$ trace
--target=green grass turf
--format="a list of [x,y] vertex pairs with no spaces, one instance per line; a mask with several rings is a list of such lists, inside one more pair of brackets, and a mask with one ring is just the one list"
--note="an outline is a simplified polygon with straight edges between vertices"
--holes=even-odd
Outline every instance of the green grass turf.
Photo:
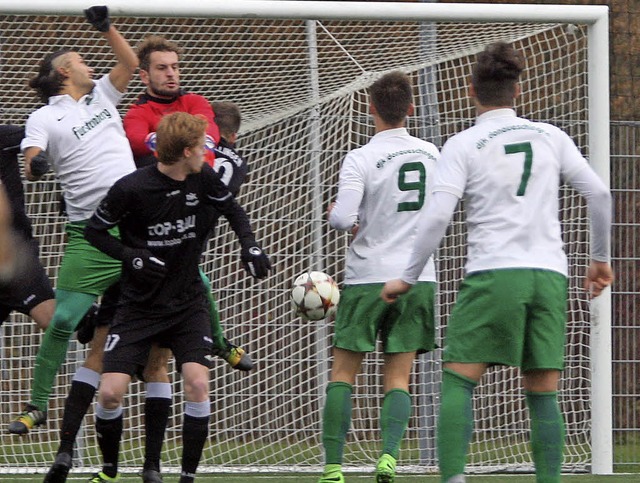
[[[197,483],[317,483],[318,475],[300,474],[265,475],[237,474],[233,475],[225,474],[215,475],[198,475]],[[562,483],[640,483],[640,474],[621,474],[609,476],[579,475],[569,475],[563,476]],[[471,476],[467,478],[468,483],[535,483],[535,477],[531,475],[485,475],[483,476]],[[12,475],[0,474],[0,481],[8,483],[41,483],[44,475]],[[395,483],[416,483],[439,482],[439,476],[409,475],[398,475]],[[348,474],[346,475],[346,483],[373,482],[372,475]],[[90,475],[73,474],[67,481],[71,483],[86,482]],[[118,483],[140,483],[140,477],[136,475],[124,475]],[[179,478],[177,474],[166,474],[164,478],[165,483],[176,483]]]

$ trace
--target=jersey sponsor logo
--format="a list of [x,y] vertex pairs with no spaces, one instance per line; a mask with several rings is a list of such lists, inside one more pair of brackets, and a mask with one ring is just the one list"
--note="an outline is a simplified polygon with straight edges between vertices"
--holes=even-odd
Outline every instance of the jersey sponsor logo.
[[23,301],[23,305],[27,306],[36,296],[35,294],[31,294]]
[[57,118],[57,120],[58,122],[62,120],[66,115],[66,113],[61,116]]
[[423,155],[432,160],[437,161],[436,157],[429,152],[423,149],[407,149],[390,153],[385,156],[385,158],[381,159],[376,162],[376,168],[379,169],[383,168],[387,162],[392,161],[396,157],[409,154],[418,154]]
[[181,191],[179,190],[176,190],[166,193],[166,197],[170,197],[178,195]]
[[196,193],[187,193],[186,196],[186,206],[197,206],[199,203],[198,197]]
[[518,125],[514,125],[502,127],[496,130],[489,132],[487,136],[476,141],[476,149],[480,150],[484,148],[490,140],[502,134],[513,131],[525,130],[526,131],[533,131],[548,136],[550,134],[543,129],[533,125],[523,124]]
[[173,232],[182,233],[190,231],[196,226],[196,215],[189,215],[182,219],[178,219],[171,222],[169,221],[148,226],[148,234],[151,236],[167,236]]
[[77,139],[80,139],[90,132],[106,120],[111,119],[112,115],[106,107],[100,112],[87,121],[83,124],[79,126],[74,126],[72,130]]

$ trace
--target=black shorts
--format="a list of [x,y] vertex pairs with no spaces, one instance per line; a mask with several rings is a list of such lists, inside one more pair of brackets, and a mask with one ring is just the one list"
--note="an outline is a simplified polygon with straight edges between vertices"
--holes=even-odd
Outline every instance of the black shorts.
[[103,372],[123,373],[132,376],[144,369],[153,342],[158,342],[161,346],[169,348],[174,355],[179,372],[183,363],[194,362],[211,368],[212,351],[213,345],[210,321],[209,306],[205,297],[198,297],[197,302],[170,313],[154,314],[144,314],[132,307],[124,306],[118,308],[106,342],[103,363]]
[[47,300],[56,298],[49,278],[39,259],[39,249],[38,244],[35,240],[25,241],[21,251],[22,260],[18,277],[9,284],[0,287],[0,324],[6,320],[13,310],[28,315],[34,307]]

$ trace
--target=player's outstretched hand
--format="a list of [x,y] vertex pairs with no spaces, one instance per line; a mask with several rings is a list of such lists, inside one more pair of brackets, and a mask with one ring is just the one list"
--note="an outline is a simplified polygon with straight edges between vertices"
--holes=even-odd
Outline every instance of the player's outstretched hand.
[[45,152],[40,151],[37,155],[31,158],[30,167],[30,171],[32,176],[36,177],[40,177],[49,172],[50,170],[49,159]]
[[137,279],[152,283],[158,282],[166,276],[167,270],[164,261],[156,257],[149,251],[145,249],[126,248],[124,252],[123,262],[132,268],[132,272]]
[[614,277],[613,271],[609,263],[595,261],[591,261],[590,265],[587,271],[584,288],[589,292],[591,298],[599,296],[605,288],[609,286],[613,283]]
[[396,301],[399,296],[409,291],[412,285],[399,279],[394,279],[386,282],[381,292],[381,298],[387,303],[392,303]]
[[108,10],[108,6],[93,6],[83,11],[87,20],[92,25],[100,32],[108,32],[110,28],[110,22]]
[[243,247],[241,253],[241,259],[244,269],[256,279],[262,279],[266,277],[271,269],[271,264],[267,255],[263,252],[261,248],[254,244],[253,246]]

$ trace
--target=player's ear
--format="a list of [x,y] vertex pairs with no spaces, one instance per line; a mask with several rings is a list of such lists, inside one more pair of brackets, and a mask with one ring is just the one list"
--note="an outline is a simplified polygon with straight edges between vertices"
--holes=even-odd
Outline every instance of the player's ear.
[[149,85],[149,75],[148,71],[143,69],[139,69],[139,76],[142,83],[147,86]]
[[371,115],[375,115],[377,114],[377,110],[372,102],[369,105],[369,112]]
[[518,82],[516,82],[515,85],[514,99],[518,98],[520,96],[521,92],[521,84]]
[[477,98],[475,88],[472,82],[469,82],[468,89],[468,96],[472,98]]
[[412,116],[414,113],[415,109],[415,105],[412,103],[411,103],[408,108],[407,112],[407,116]]

